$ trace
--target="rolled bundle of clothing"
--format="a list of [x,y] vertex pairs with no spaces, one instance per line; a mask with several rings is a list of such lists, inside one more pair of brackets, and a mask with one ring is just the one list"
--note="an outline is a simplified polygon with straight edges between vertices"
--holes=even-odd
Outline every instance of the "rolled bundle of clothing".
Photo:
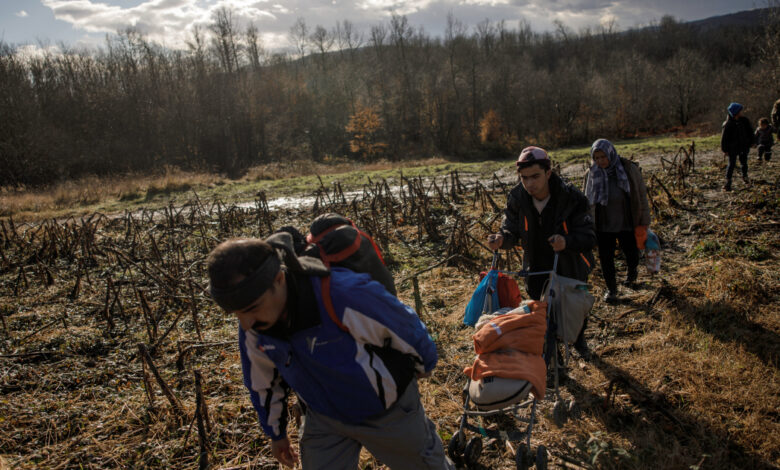
[[546,319],[547,303],[538,301],[525,301],[517,308],[480,317],[473,340],[477,356],[472,366],[465,368],[464,372],[471,380],[469,391],[471,400],[477,408],[486,410],[502,408],[523,399],[530,392],[538,399],[543,398],[546,387],[546,366],[542,355],[546,330]]

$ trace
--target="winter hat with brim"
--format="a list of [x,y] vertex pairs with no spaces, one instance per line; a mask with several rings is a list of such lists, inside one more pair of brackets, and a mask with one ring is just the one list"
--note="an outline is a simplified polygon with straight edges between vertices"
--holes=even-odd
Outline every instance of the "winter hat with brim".
[[727,109],[730,116],[734,117],[743,109],[743,105],[740,105],[742,104],[736,102],[732,102],[728,107]]
[[523,149],[520,154],[518,158],[516,163],[518,166],[525,163],[537,161],[549,160],[547,152],[541,148],[534,146],[530,146]]

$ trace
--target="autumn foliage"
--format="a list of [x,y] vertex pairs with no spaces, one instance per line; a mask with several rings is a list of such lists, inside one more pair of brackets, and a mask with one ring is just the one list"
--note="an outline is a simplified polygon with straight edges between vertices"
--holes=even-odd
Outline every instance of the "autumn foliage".
[[373,160],[382,155],[387,148],[387,144],[379,140],[378,136],[382,128],[382,119],[372,107],[361,106],[350,118],[345,130],[350,134],[349,146],[350,151],[358,155],[361,159],[368,160]]

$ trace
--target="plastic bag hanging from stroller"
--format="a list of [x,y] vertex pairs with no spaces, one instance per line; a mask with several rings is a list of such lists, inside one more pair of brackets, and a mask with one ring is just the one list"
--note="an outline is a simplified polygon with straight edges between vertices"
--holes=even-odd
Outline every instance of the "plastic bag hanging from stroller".
[[553,275],[547,282],[552,284],[545,286],[542,300],[548,301],[551,305],[552,322],[554,323],[558,338],[567,344],[575,343],[586,318],[596,299],[588,290],[588,283],[559,275]]
[[482,314],[492,312],[500,308],[508,307],[515,308],[519,306],[522,301],[522,296],[516,281],[510,276],[497,269],[499,255],[497,251],[493,255],[490,271],[480,273],[482,278],[466,308],[463,324],[474,327]]
[[499,306],[499,301],[497,285],[499,271],[495,269],[496,259],[495,254],[491,269],[478,285],[469,302],[466,308],[463,323],[473,327],[483,312],[490,312]]

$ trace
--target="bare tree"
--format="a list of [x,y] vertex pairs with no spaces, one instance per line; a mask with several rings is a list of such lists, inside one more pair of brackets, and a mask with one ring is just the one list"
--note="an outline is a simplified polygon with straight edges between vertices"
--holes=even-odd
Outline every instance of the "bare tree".
[[686,49],[682,49],[671,59],[667,63],[665,69],[665,83],[670,103],[675,110],[679,124],[685,126],[701,104],[703,99],[707,92],[706,88],[702,86],[702,81],[707,79],[708,66],[699,52]]
[[767,0],[768,13],[765,22],[765,28],[763,41],[759,41],[758,48],[760,52],[760,58],[767,68],[766,76],[763,77],[762,84],[774,87],[773,96],[780,96],[780,0]]
[[290,29],[288,37],[295,50],[298,57],[305,65],[305,56],[309,42],[309,30],[304,19],[300,16]]
[[317,25],[313,33],[310,35],[309,40],[313,47],[319,52],[320,58],[320,66],[323,71],[325,70],[325,61],[327,52],[329,52],[334,43],[334,39],[333,35],[320,25]]
[[334,31],[332,35],[335,37],[338,49],[342,52],[342,57],[344,49],[348,51],[350,56],[350,60],[354,62],[354,54],[355,50],[361,47],[363,43],[363,34],[354,30],[354,25],[348,20],[344,20],[340,23],[337,23]]
[[249,24],[245,33],[246,49],[246,53],[252,68],[256,72],[260,72],[261,63],[261,59],[264,53],[262,40],[258,35],[258,28],[253,24]]
[[370,43],[375,51],[377,58],[381,60],[383,54],[383,50],[385,45],[385,41],[387,37],[387,28],[382,24],[372,26],[371,30],[371,34]]
[[233,11],[225,7],[221,7],[214,12],[210,29],[213,34],[212,42],[223,69],[230,74],[238,69],[238,48],[236,26],[233,17]]

